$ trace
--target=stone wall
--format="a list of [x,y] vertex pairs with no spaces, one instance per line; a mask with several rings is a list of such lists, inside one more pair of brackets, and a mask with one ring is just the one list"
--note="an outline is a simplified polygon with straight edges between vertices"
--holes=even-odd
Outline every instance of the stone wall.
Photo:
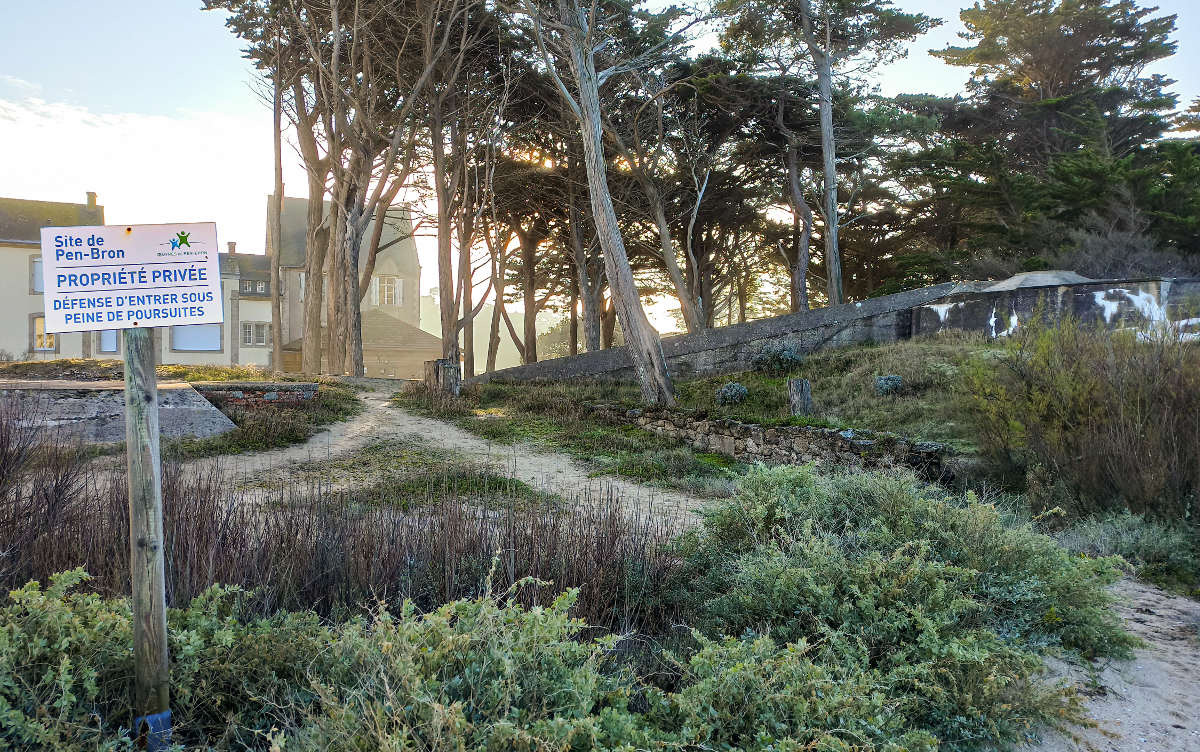
[[233,405],[245,407],[258,407],[294,404],[313,399],[318,391],[318,384],[306,382],[193,382],[192,386],[207,399],[225,405]]
[[611,405],[589,405],[594,414],[608,421],[635,425],[659,435],[687,442],[698,450],[722,454],[744,462],[760,462],[766,464],[827,464],[863,468],[908,467],[929,479],[949,481],[950,471],[946,461],[951,453],[947,445],[931,442],[915,442],[890,434],[807,426],[766,427],[727,419],[714,419],[680,410],[642,409],[629,410]]

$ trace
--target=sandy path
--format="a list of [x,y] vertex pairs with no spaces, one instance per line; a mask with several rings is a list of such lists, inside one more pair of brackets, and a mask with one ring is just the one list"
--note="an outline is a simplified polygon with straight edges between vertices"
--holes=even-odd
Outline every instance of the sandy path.
[[[1129,630],[1147,642],[1147,646],[1136,651],[1135,660],[1105,665],[1098,678],[1103,689],[1085,702],[1089,715],[1099,724],[1099,728],[1078,730],[1071,736],[1057,735],[1030,749],[1039,752],[1200,752],[1200,602],[1168,594],[1157,588],[1126,579],[1114,587],[1124,601],[1117,607]],[[1076,669],[1065,673],[1086,688],[1086,678]]]
[[[304,443],[280,449],[220,458],[221,466],[236,477],[252,479],[268,474],[279,476],[289,472],[289,467],[344,455],[383,440],[401,438],[417,438],[427,445],[452,451],[462,459],[482,464],[533,487],[567,497],[595,497],[601,494],[614,494],[631,506],[651,507],[656,515],[684,520],[691,518],[691,512],[705,504],[706,500],[679,492],[655,488],[614,476],[590,477],[588,468],[564,454],[539,450],[524,444],[510,445],[495,443],[440,420],[418,416],[389,404],[390,395],[363,392],[360,396],[366,406],[363,413],[320,432]],[[212,460],[196,460],[203,464]]]

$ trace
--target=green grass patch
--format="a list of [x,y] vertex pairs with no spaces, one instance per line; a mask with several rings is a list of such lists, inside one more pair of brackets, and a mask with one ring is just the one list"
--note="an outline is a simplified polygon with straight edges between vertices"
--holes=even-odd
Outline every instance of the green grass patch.
[[352,389],[322,385],[312,399],[283,406],[270,405],[250,408],[224,405],[217,401],[213,402],[237,425],[234,430],[222,435],[204,438],[188,438],[175,440],[163,445],[163,456],[174,459],[191,459],[281,448],[305,441],[324,426],[345,420],[361,412],[365,407]]
[[[961,452],[974,453],[976,446],[970,424],[964,421],[957,391],[962,366],[995,350],[988,342],[971,336],[949,335],[884,345],[857,346],[819,351],[806,356],[801,364],[785,375],[771,375],[754,372],[721,375],[681,381],[676,384],[680,407],[704,411],[707,415],[769,426],[792,425],[863,429],[894,433],[913,439],[948,443]],[[816,415],[796,418],[789,414],[787,378],[806,378],[811,382]],[[737,381],[749,389],[746,401],[736,405],[717,405],[716,395],[722,384]],[[881,396],[875,392],[875,377],[899,374],[904,385],[898,394]]]
[[394,404],[429,416],[447,420],[475,434],[501,444],[528,443],[562,451],[592,467],[597,474],[611,474],[662,487],[683,490],[699,495],[727,496],[733,480],[746,466],[728,458],[697,451],[684,442],[662,437],[634,426],[604,422],[583,408],[583,401],[615,403],[629,398],[630,386],[605,384],[578,386],[540,385],[535,387],[489,384],[455,399],[417,387],[395,395]]
[[[361,449],[334,458],[306,463],[290,473],[285,482],[319,490],[331,487],[345,487],[352,502],[367,504],[394,504],[406,509],[449,498],[462,499],[487,506],[520,502],[544,504],[559,501],[556,495],[538,490],[520,480],[509,477],[497,469],[466,460],[447,450],[429,446],[413,439],[391,439],[373,443]],[[269,478],[257,484],[266,488],[274,484]]]

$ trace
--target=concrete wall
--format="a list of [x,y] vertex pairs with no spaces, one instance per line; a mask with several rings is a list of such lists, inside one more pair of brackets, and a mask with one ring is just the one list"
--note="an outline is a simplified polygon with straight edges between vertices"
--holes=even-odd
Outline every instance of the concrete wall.
[[[123,382],[69,382],[59,381],[25,382],[0,382],[0,399],[12,399],[18,401],[22,418],[40,427],[63,432],[65,436],[89,443],[111,443],[125,440],[125,412]],[[158,391],[160,435],[165,438],[204,437],[218,435],[235,429],[233,422],[190,386],[183,383],[159,383]]]
[[[672,375],[678,378],[745,371],[751,367],[750,360],[768,341],[787,341],[806,351],[866,342],[892,342],[948,329],[979,331],[996,338],[1012,333],[1040,307],[1052,316],[1072,315],[1088,323],[1101,323],[1109,328],[1147,330],[1170,323],[1185,338],[1200,339],[1200,279],[1144,279],[1093,281],[989,291],[990,283],[948,283],[867,300],[663,339],[663,349]],[[623,347],[500,370],[470,379],[468,383],[485,383],[493,379],[516,381],[585,378],[631,380],[635,373]]]
[[[749,370],[752,357],[768,342],[786,341],[797,345],[805,351],[864,342],[889,342],[911,337],[912,308],[943,298],[962,288],[952,282],[858,302],[712,329],[702,332],[664,338],[662,342],[669,369],[675,378]],[[501,370],[470,379],[468,383],[485,383],[490,380],[561,380],[573,377],[627,380],[635,376],[626,348],[620,347]]]
[[913,334],[927,334],[949,329],[958,329],[983,332],[992,337],[1008,336],[1040,310],[1052,317],[1072,316],[1088,324],[1100,324],[1112,329],[1132,329],[1143,331],[1169,323],[1178,328],[1183,337],[1200,338],[1200,280],[1193,279],[1099,280],[1073,284],[1026,287],[1009,290],[971,292],[947,296],[942,300],[920,306],[913,312]]

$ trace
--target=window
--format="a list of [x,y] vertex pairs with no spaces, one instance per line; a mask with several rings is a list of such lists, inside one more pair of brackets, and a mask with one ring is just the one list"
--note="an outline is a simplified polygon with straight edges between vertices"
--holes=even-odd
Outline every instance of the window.
[[41,352],[51,351],[52,352],[56,350],[56,335],[45,331],[45,320],[44,316],[36,316],[33,320],[33,350]]
[[253,293],[253,281],[249,280],[241,280],[240,287],[240,291],[243,293]]
[[241,331],[242,337],[241,342],[243,346],[260,347],[265,347],[272,344],[271,331],[270,323],[244,322],[241,325]]
[[99,332],[99,351],[102,353],[116,353],[118,350],[118,334],[117,330],[103,330]]
[[220,324],[197,324],[199,325],[176,326],[171,327],[171,349],[177,351],[191,351],[210,352],[222,350],[222,333]]
[[403,279],[396,277],[377,277],[376,282],[376,287],[372,296],[376,305],[389,306],[397,306],[404,302],[404,290]]
[[41,256],[31,257],[30,270],[30,290],[36,293],[40,293],[44,292],[43,275],[43,265]]
[[298,272],[298,301],[303,301],[305,297],[305,272]]
[[258,281],[256,284],[256,291],[260,294],[266,294],[266,281]]

